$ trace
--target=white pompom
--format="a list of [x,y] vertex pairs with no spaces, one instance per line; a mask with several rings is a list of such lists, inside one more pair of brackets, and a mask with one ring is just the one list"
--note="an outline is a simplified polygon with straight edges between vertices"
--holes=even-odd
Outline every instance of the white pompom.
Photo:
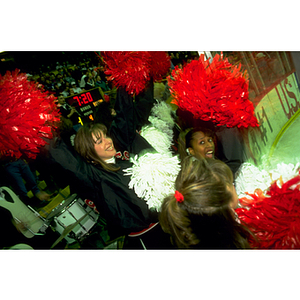
[[171,150],[171,146],[173,143],[173,131],[172,129],[175,123],[171,115],[172,111],[169,105],[162,101],[155,104],[151,111],[151,114],[148,119],[151,125],[147,125],[142,128],[140,134],[154,147],[157,152],[161,153],[165,153]]
[[172,144],[173,136],[173,132],[171,131],[168,133],[162,131],[150,125],[151,126],[144,126],[141,130],[140,134],[153,146],[156,151],[160,153],[164,153],[170,151],[170,148]]
[[246,192],[252,193],[258,188],[264,191],[265,196],[268,188],[269,188],[273,181],[277,181],[277,183],[280,187],[280,177],[282,177],[283,183],[287,181],[298,175],[299,169],[299,162],[295,165],[282,163],[278,164],[275,169],[267,169],[265,166],[265,169],[259,168],[248,162],[241,165],[239,170],[238,175],[235,181],[236,191],[239,198],[244,197]]
[[174,187],[175,180],[180,170],[180,162],[178,156],[173,156],[169,153],[147,153],[140,157],[135,156],[131,161],[134,165],[130,168],[124,170],[125,174],[131,176],[131,179],[128,187],[134,190],[137,196],[145,200],[150,208],[154,208],[159,212],[163,199],[167,196],[175,192],[175,185]]
[[[172,117],[172,109],[170,105],[163,101],[156,103],[153,107],[150,114],[152,117],[157,118],[163,121],[169,128],[173,128],[173,127],[175,123],[174,119]],[[150,119],[149,117],[149,120],[151,123]]]
[[163,199],[176,191],[174,186],[175,180],[180,170],[180,162],[178,156],[172,156],[171,150],[171,146],[173,143],[173,131],[172,129],[175,123],[174,119],[172,117],[172,110],[170,106],[162,100],[153,106],[149,120],[151,124],[143,127],[141,130],[141,135],[153,146],[157,153],[146,153],[140,157],[136,156],[130,159],[133,164],[131,168],[124,170],[125,174],[131,176],[129,188],[134,189],[137,196],[145,200],[150,208],[154,208],[159,212]]
[[150,116],[148,119],[152,126],[161,131],[169,135],[169,134],[173,135],[172,127],[170,127],[168,123],[163,120],[160,119],[156,117]]

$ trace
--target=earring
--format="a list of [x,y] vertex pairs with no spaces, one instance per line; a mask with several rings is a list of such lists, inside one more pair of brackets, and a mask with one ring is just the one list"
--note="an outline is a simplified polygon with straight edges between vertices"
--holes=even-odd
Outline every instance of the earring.
[[188,148],[187,147],[186,151],[188,155],[191,155]]

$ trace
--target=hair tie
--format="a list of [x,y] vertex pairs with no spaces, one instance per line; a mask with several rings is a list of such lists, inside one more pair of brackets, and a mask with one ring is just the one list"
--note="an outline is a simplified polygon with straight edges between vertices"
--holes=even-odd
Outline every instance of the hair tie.
[[174,195],[177,201],[178,202],[182,203],[184,201],[184,197],[180,192],[176,190],[175,193],[175,195]]

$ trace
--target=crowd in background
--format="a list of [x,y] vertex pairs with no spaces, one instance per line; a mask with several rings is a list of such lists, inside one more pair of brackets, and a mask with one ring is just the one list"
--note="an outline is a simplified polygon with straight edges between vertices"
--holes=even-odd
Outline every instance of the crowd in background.
[[96,65],[89,61],[72,64],[60,64],[58,61],[55,70],[43,72],[39,75],[33,75],[29,73],[27,75],[29,80],[38,82],[43,85],[46,90],[58,97],[61,95],[65,97],[65,98],[82,92],[86,90],[90,90],[96,87],[101,87],[103,91],[107,91],[112,88],[111,84],[106,79],[103,65],[100,64],[100,62]]
[[[46,90],[52,93],[57,97],[62,96],[67,97],[99,86],[104,92],[112,89],[112,82],[107,80],[104,71],[104,65],[99,56],[99,52],[85,51],[87,52],[50,52],[48,53],[38,52],[30,54],[29,52],[21,53],[22,52],[15,53],[11,52],[13,57],[15,55],[14,63],[9,64],[10,67],[5,69],[12,71],[17,67],[21,72],[26,73],[30,81],[35,81],[43,85]],[[181,67],[192,59],[198,57],[198,53],[194,51],[169,51],[172,69],[177,65]]]

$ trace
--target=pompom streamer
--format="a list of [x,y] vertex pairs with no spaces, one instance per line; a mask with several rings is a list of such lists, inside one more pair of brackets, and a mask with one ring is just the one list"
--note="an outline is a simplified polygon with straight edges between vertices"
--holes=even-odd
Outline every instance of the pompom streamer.
[[22,73],[17,69],[12,73],[8,71],[4,76],[0,76],[0,152],[1,156],[10,156],[19,159],[23,154],[30,158],[35,158],[40,151],[40,148],[44,146],[46,142],[43,138],[51,139],[53,137],[52,130],[56,128],[59,121],[60,121],[58,108],[55,102],[56,98],[44,91],[43,86],[37,83],[28,81],[26,74]]
[[123,87],[128,93],[137,95],[145,89],[147,83],[152,76],[154,82],[160,80],[168,73],[170,66],[170,58],[166,52],[160,51],[148,52],[150,51],[103,51],[101,54],[106,67],[105,73],[108,80],[113,81],[116,87]]
[[171,94],[173,98],[172,103],[176,104],[181,110],[193,112],[194,118],[214,122],[217,126],[238,127],[259,126],[256,118],[254,115],[254,107],[248,96],[248,80],[247,73],[240,71],[242,65],[235,66],[229,63],[228,60],[217,54],[211,63],[207,60],[205,60],[204,55],[200,55],[199,60],[194,60],[187,64],[181,69],[177,66],[167,78]]

